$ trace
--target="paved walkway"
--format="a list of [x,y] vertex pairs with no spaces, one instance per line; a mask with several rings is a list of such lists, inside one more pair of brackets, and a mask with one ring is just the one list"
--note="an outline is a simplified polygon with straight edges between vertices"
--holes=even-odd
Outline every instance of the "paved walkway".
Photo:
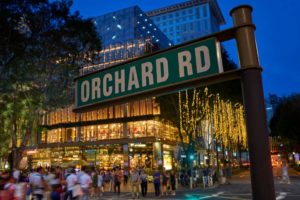
[[[201,185],[198,187],[191,190],[189,187],[183,187],[179,186],[176,196],[169,195],[159,197],[159,199],[171,199],[176,200],[189,199],[222,199],[245,200],[252,199],[250,173],[249,169],[232,176],[234,177],[230,180],[231,184],[222,185],[216,184],[215,186],[204,189]],[[276,197],[276,200],[284,199],[285,200],[300,200],[300,173],[292,169],[289,170],[290,179],[291,183],[289,185],[281,179],[280,168],[274,168]],[[106,186],[105,192],[103,197],[90,198],[90,200],[96,200],[101,199],[105,200],[124,199],[132,199],[131,194],[131,185],[130,184],[126,185],[121,185],[121,193],[122,194],[118,195],[113,192],[109,192],[108,186]],[[148,193],[147,198],[142,199],[157,199],[154,194],[154,190],[153,183],[148,183]],[[275,172],[278,172],[277,175]]]

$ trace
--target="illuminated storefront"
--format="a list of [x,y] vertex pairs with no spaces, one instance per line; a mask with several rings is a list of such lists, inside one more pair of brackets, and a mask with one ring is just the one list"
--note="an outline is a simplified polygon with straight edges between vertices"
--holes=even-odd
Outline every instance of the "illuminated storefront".
[[147,99],[141,100],[84,113],[76,114],[71,111],[71,107],[54,111],[41,116],[41,124],[44,128],[40,135],[39,143],[37,152],[32,155],[32,160],[33,166],[40,166],[63,165],[73,161],[82,159],[86,161],[91,165],[95,165],[100,168],[106,169],[110,169],[115,166],[128,167],[140,167],[155,168],[163,166],[167,169],[171,169],[173,165],[173,153],[175,144],[179,141],[177,129],[165,120],[163,121],[159,118],[160,114],[160,108],[154,97]]
[[[148,98],[99,109],[93,111],[82,113],[74,113],[71,106],[53,111],[43,113],[40,118],[40,125],[43,129],[38,137],[38,145],[29,148],[30,150],[34,149],[36,153],[28,154],[33,166],[38,166],[63,165],[78,160],[83,160],[100,168],[110,169],[116,166],[121,166],[122,168],[140,166],[149,168],[153,168],[165,165],[169,168],[172,166],[172,148],[178,141],[178,131],[166,120],[160,120],[160,107],[155,98]],[[131,8],[125,9],[94,18],[95,25],[99,24],[98,31],[102,38],[102,42],[103,48],[98,53],[94,59],[92,64],[82,66],[79,73],[82,75],[109,67],[121,62],[136,58],[160,49],[168,47],[172,44],[168,38],[156,27],[142,10],[135,6]],[[158,150],[155,146],[159,146]],[[157,157],[158,153],[161,157]],[[165,147],[169,149],[164,150]]]

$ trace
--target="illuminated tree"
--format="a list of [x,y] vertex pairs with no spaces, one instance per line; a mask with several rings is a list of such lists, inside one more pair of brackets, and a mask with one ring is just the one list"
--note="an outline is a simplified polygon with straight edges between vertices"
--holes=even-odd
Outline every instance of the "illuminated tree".
[[178,127],[180,141],[187,158],[192,154],[199,149],[206,149],[208,155],[215,150],[216,144],[222,144],[223,149],[238,150],[245,149],[247,146],[246,130],[243,105],[238,102],[234,102],[233,100],[226,100],[221,98],[219,93],[212,94],[207,87],[207,88],[187,90],[176,94],[177,102],[174,99],[175,95],[165,97],[161,99],[162,117],[172,121]]

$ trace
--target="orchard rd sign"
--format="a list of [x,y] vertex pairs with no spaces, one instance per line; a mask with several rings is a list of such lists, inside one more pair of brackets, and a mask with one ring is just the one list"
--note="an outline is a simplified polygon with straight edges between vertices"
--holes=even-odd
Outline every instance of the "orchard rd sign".
[[160,89],[174,86],[207,76],[223,72],[219,43],[214,37],[203,41],[198,41],[194,43],[169,49],[153,55],[146,56],[136,60],[104,69],[75,79],[75,111],[81,109],[105,103],[124,98],[142,94]]

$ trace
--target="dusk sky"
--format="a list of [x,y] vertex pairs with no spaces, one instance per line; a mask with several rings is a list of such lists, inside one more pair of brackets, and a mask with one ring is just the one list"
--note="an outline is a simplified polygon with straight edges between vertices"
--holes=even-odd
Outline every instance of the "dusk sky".
[[[225,0],[217,0],[227,24],[221,26],[221,31],[232,26],[232,20],[229,14],[230,10],[235,7],[240,5],[247,4],[253,6],[253,20],[257,28],[255,32],[256,36],[261,66],[263,67],[263,84],[265,96],[270,93],[282,96],[286,96],[295,93],[300,93],[300,63],[297,62],[300,57],[300,27],[299,23],[300,15],[300,0]],[[183,2],[183,0],[99,0],[74,0],[73,6],[73,10],[78,10],[83,17],[92,17],[97,16],[131,6],[138,5],[142,10],[146,11],[162,7],[176,3]],[[238,63],[237,53],[233,42],[224,44],[230,55],[230,57]]]

